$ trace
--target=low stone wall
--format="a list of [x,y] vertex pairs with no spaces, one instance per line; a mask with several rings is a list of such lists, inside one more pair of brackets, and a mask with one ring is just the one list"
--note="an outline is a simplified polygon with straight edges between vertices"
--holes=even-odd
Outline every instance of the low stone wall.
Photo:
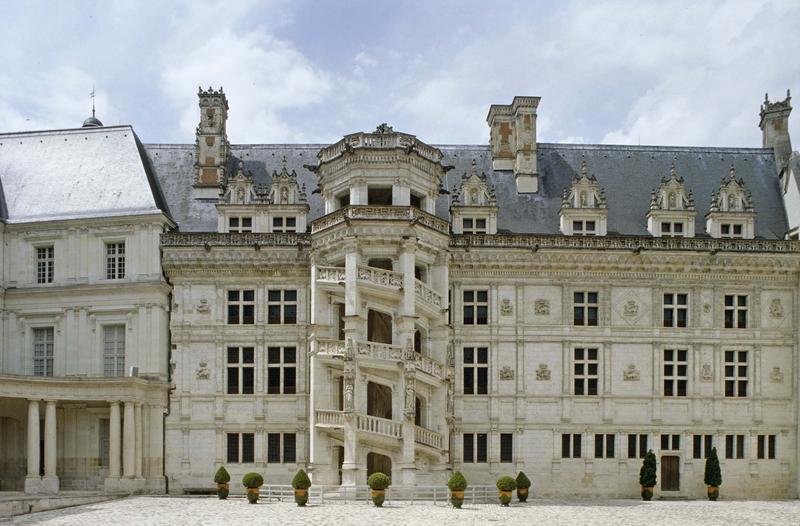
[[26,495],[22,493],[4,495],[0,492],[0,518],[6,518],[26,514],[107,501],[129,496],[125,493],[113,494],[93,493],[46,495]]

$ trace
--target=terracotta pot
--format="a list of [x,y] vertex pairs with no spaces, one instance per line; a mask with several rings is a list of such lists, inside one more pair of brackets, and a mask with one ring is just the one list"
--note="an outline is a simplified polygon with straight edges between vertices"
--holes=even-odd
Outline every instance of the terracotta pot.
[[217,486],[217,494],[219,499],[223,500],[227,498],[229,494],[229,484],[227,483],[218,483]]
[[716,486],[709,486],[707,487],[707,491],[708,499],[711,501],[715,501],[718,499],[719,493],[719,488]]
[[308,500],[308,490],[303,488],[295,488],[294,491],[295,501],[299,507],[304,507]]
[[653,493],[653,487],[641,487],[641,495],[643,500],[645,501],[649,501],[652,499]]
[[507,507],[512,499],[513,491],[506,491],[500,490],[498,496],[500,501],[503,506]]
[[259,488],[247,488],[247,498],[249,503],[254,504],[258,501],[259,496],[260,492],[259,493]]
[[385,490],[378,490],[372,489],[371,491],[372,501],[376,507],[382,507],[385,499]]
[[517,488],[517,494],[519,502],[526,502],[528,496],[528,492],[529,492],[528,488]]
[[454,508],[460,509],[463,503],[464,497],[464,490],[451,490],[451,494],[450,501]]

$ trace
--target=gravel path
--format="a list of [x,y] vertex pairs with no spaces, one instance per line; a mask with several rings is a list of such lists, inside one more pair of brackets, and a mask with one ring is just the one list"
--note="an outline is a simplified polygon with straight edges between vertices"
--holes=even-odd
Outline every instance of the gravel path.
[[401,504],[392,503],[380,510],[367,503],[334,503],[300,509],[292,503],[266,502],[251,506],[241,497],[222,501],[215,498],[133,497],[125,499],[34,514],[13,519],[10,523],[16,525],[78,526],[143,525],[193,526],[198,525],[326,525],[347,526],[432,524],[438,526],[455,525],[460,526],[490,524],[541,525],[576,524],[620,526],[663,525],[724,525],[739,524],[776,526],[800,524],[800,501],[658,501],[647,503],[635,500],[558,501],[537,499],[532,502],[504,508],[498,505],[466,505],[460,510],[430,503]]

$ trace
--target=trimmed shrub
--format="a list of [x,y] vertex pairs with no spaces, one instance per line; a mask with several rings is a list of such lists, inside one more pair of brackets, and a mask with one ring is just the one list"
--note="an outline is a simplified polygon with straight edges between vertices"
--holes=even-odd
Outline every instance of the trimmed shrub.
[[258,473],[254,472],[249,472],[243,476],[242,481],[243,486],[250,489],[256,489],[263,485],[264,481],[262,476]]
[[310,480],[306,473],[303,469],[300,469],[292,479],[291,484],[294,489],[308,489],[312,485]]
[[221,466],[217,471],[214,477],[214,482],[218,484],[224,484],[230,482],[230,476],[224,466]]
[[391,484],[390,478],[385,474],[380,472],[376,472],[369,476],[367,483],[369,487],[373,490],[384,490],[388,488]]
[[516,478],[516,487],[526,489],[530,488],[532,482],[528,478],[524,473],[525,472],[520,472]]
[[503,476],[498,478],[496,482],[496,487],[501,491],[511,491],[515,490],[517,486],[515,478],[508,476]]
[[704,483],[708,486],[714,486],[718,487],[722,484],[722,480],[720,466],[716,448],[714,447],[711,452],[705,463],[704,478]]
[[447,483],[448,488],[452,491],[464,491],[468,486],[467,480],[460,471],[455,471]]
[[656,473],[657,467],[656,458],[652,450],[649,450],[645,456],[642,467],[641,466],[639,481],[641,486],[649,488],[656,486]]

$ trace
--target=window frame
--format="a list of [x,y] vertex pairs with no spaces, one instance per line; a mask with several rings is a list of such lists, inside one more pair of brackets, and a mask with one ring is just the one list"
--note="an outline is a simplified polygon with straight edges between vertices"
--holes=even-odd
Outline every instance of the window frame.
[[692,459],[707,459],[711,452],[714,446],[714,434],[693,434],[693,446]]
[[104,243],[105,247],[105,275],[107,280],[121,280],[126,278],[126,243],[123,239],[122,241],[107,241]]
[[724,328],[729,329],[744,329],[748,328],[749,320],[749,294],[724,294],[723,305],[724,323]]
[[[297,347],[293,345],[285,346],[268,346],[266,360],[266,394],[271,395],[293,395],[297,394],[297,371],[298,367],[297,354]],[[292,370],[293,384],[289,390],[286,383],[287,372]],[[277,386],[273,385],[271,377],[271,371],[278,370],[278,382]],[[287,361],[287,350],[294,354],[293,361]],[[277,352],[278,360],[272,361],[273,352]]]
[[688,349],[663,349],[662,354],[662,396],[669,397],[686,397],[688,393],[688,367],[689,363],[688,356]]
[[[226,290],[226,325],[255,325],[256,292],[255,289],[242,288],[240,289],[231,288]],[[232,316],[232,308],[235,308],[235,316]],[[236,297],[232,298],[232,293],[236,293]],[[249,307],[250,316],[246,316]],[[251,299],[246,299],[247,296],[251,296]]]
[[514,437],[513,433],[500,433],[499,440],[500,452],[500,463],[514,463]]
[[[462,394],[472,396],[481,396],[489,394],[489,346],[470,346],[468,347],[462,347]],[[472,385],[468,389],[468,378],[471,379]],[[468,356],[473,357],[468,362]],[[481,381],[485,382],[482,387]]]
[[594,436],[594,459],[614,459],[616,451],[615,444],[615,434],[611,433],[596,433]]
[[574,396],[598,396],[600,389],[600,349],[595,347],[575,347],[572,353],[572,384]]
[[[297,463],[297,437],[296,433],[290,432],[271,432],[266,435],[267,449],[267,453],[266,464],[292,464]],[[291,447],[288,447],[287,440],[291,436]],[[291,451],[291,455],[287,454],[287,450]]]
[[724,370],[724,396],[727,398],[749,398],[749,392],[750,354],[748,350],[736,349],[723,350]]
[[[487,218],[473,217],[462,217],[462,234],[486,234],[488,231],[488,222]],[[479,225],[479,222],[482,222],[482,226]],[[467,223],[467,222],[469,222],[469,227]]]
[[577,219],[572,221],[572,235],[581,236],[597,236],[597,221],[589,219]]
[[757,460],[775,460],[777,457],[776,453],[777,447],[777,434],[759,434],[757,437]]
[[578,459],[582,458],[582,435],[579,433],[561,433],[561,459]]
[[[255,433],[251,432],[228,432],[226,435],[226,460],[228,464],[251,464],[255,463]],[[232,444],[231,440],[235,436],[235,455],[232,455]]]
[[[33,376],[46,377],[54,377],[54,358],[55,330],[55,326],[44,326],[42,327],[36,327],[32,328],[32,352]],[[37,370],[42,372],[37,374]],[[40,338],[39,335],[45,336]]]
[[[228,233],[253,233],[253,217],[251,216],[235,215],[237,216],[228,216],[228,220],[227,225],[228,229]],[[250,224],[245,225],[245,221]]]
[[[648,450],[648,434],[640,433],[627,433],[628,459],[643,459]],[[634,453],[632,457],[631,455],[632,449]]]
[[[267,325],[297,325],[298,321],[299,303],[299,292],[297,288],[282,288],[278,289],[267,289]],[[291,292],[294,296],[294,300],[286,298]],[[293,307],[293,315],[289,314]],[[279,299],[274,299],[276,294]],[[277,316],[274,314],[277,308]]]
[[662,297],[662,326],[665,328],[687,328],[689,325],[689,293],[679,292],[665,292]]
[[581,290],[575,290],[573,293],[573,326],[582,327],[595,327],[599,326],[599,316],[600,312],[599,295],[599,291]]
[[36,256],[36,284],[52,284],[54,281],[54,268],[55,258],[54,245],[35,246]]
[[[297,216],[288,215],[284,216],[282,215],[280,216],[272,216],[272,232],[277,233],[293,233],[297,232]],[[289,224],[290,220],[293,224]]]
[[745,458],[745,434],[725,434],[725,459],[730,460],[741,460]]
[[483,464],[488,463],[488,433],[481,433],[471,432],[462,434],[462,463],[467,464]]
[[[255,347],[248,345],[226,345],[225,368],[225,394],[232,395],[251,395],[255,393]],[[247,370],[249,372],[250,380],[249,391],[246,389],[247,385],[245,378]],[[235,385],[232,385],[232,371],[236,371],[235,377],[236,377]],[[231,361],[231,356],[232,350],[236,355],[236,361]],[[249,362],[247,359],[249,353]]]
[[[484,288],[478,289],[472,289],[462,290],[462,325],[489,325],[489,290]],[[468,321],[468,309],[471,309],[471,321]],[[481,318],[481,312],[485,314]],[[480,298],[485,296],[485,300]],[[471,299],[467,298],[469,294]]]
[[[111,324],[107,325],[103,325],[103,373],[104,377],[125,377],[126,330],[125,324]],[[109,332],[117,332],[117,336],[121,335],[121,350],[120,347],[120,339],[109,339]],[[109,360],[112,364],[113,374],[109,374]],[[114,344],[114,348],[109,350],[109,344]]]

